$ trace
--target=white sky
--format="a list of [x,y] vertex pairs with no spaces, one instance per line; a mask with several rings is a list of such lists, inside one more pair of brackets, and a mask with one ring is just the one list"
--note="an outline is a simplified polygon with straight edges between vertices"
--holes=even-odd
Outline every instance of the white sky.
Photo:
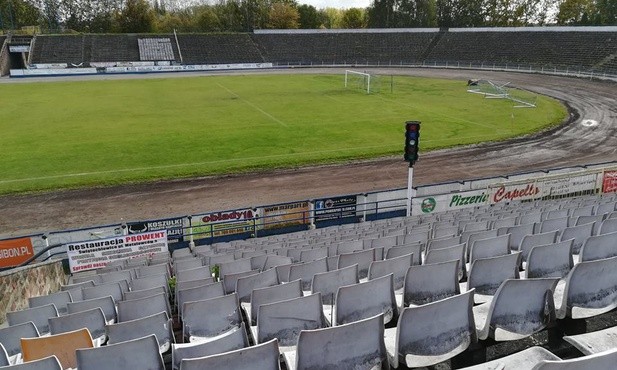
[[367,7],[371,4],[372,0],[298,0],[298,4],[305,4],[312,5],[318,9],[329,7],[338,8],[352,8],[354,7],[363,8]]

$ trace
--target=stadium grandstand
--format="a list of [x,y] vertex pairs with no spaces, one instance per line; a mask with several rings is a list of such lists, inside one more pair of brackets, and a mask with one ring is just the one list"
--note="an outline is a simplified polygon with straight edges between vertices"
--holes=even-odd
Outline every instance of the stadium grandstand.
[[[2,302],[0,306],[0,369],[172,370],[211,369],[233,370],[430,368],[437,369],[612,369],[617,356],[617,164],[608,162],[430,184],[409,189],[394,189],[269,205],[248,205],[240,209],[113,224],[73,230],[45,230],[39,234],[0,240]],[[94,74],[109,67],[205,65],[269,63],[273,66],[328,65],[430,66],[472,68],[495,66],[550,73],[563,70],[617,76],[617,27],[574,29],[533,29],[306,31],[263,31],[250,34],[156,35],[40,35],[23,39],[2,36],[1,69],[94,69]]]

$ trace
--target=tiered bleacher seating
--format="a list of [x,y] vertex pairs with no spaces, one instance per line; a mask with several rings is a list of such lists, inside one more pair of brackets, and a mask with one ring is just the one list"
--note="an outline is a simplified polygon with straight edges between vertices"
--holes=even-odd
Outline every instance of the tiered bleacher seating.
[[41,63],[46,64],[56,64],[63,63],[79,65],[85,62],[89,62],[84,59],[84,44],[89,40],[89,36],[81,35],[40,35],[35,38],[32,53],[32,63],[37,64]]
[[[279,368],[279,350],[284,356],[287,369],[324,368],[371,365],[380,368],[430,366],[458,358],[456,364],[473,364],[483,357],[473,355],[506,340],[523,346],[524,351],[496,359],[470,367],[476,369],[509,368],[548,368],[596,363],[614,343],[614,317],[617,304],[617,263],[614,224],[617,198],[588,196],[577,198],[472,208],[454,212],[366,222],[254,239],[204,245],[149,257],[116,263],[98,271],[75,274],[61,292],[81,291],[84,298],[101,294],[104,298],[66,303],[58,293],[29,300],[44,306],[8,314],[10,327],[0,330],[0,342],[7,350],[9,361],[17,361],[22,348],[15,344],[17,337],[38,337],[40,331],[56,335],[84,326],[97,340],[93,347],[110,339],[98,349],[78,349],[74,344],[67,352],[44,352],[40,357],[55,353],[62,363],[76,359],[78,366],[105,355],[108,367],[125,356],[137,356],[159,368],[160,359],[167,359],[168,368],[190,369],[213,365],[217,368]],[[586,322],[600,317],[605,326],[586,331]],[[141,341],[152,343],[133,353],[125,351]],[[55,304],[67,305],[68,315],[58,317]],[[573,225],[590,216],[596,217],[582,229]],[[593,222],[598,222],[607,233],[595,235]],[[177,289],[165,288],[173,271]],[[368,281],[359,273],[365,263],[368,267]],[[175,344],[173,325],[182,330],[175,335],[184,344]],[[117,306],[119,323],[111,324]],[[394,282],[403,275],[401,290]],[[583,247],[578,252],[573,246],[578,240]],[[564,354],[577,360],[558,360]],[[527,251],[527,261],[523,262],[522,254]],[[328,267],[330,257],[337,263]],[[408,239],[416,242],[403,247]],[[572,329],[572,322],[583,323]],[[217,268],[202,265],[206,261]],[[93,291],[104,286],[105,292]],[[413,253],[419,256],[417,265]]]
[[145,61],[170,61],[175,60],[173,51],[172,42],[170,38],[139,38],[138,41],[140,57],[140,60]]
[[265,61],[249,34],[180,34],[178,38],[183,58],[184,64],[217,64],[240,63],[261,63]]

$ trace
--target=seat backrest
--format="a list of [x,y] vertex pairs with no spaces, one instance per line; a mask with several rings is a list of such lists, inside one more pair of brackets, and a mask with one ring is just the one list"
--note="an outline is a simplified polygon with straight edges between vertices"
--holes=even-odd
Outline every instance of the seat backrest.
[[573,267],[566,279],[566,283],[562,301],[558,313],[558,318],[570,317],[575,319],[592,317],[610,311],[617,306],[617,257],[608,258],[592,261],[580,262]]
[[116,282],[123,280],[125,280],[130,283],[134,277],[130,270],[121,270],[120,271],[116,271],[107,273],[99,274],[103,283],[107,283]]
[[0,367],[0,369],[5,370],[62,370],[62,366],[56,356],[50,356],[38,360],[34,360],[27,363],[22,363],[5,367],[5,366]]
[[[164,274],[169,279],[170,273],[168,264],[159,264],[157,265],[143,266],[136,269],[136,274],[138,279],[150,276],[154,276]],[[198,267],[200,266],[195,266]]]
[[257,316],[257,343],[263,343],[271,340],[277,338],[281,346],[296,346],[298,336],[301,330],[305,330],[322,328],[327,326],[322,310],[321,297],[319,293],[315,293],[307,296],[261,305],[259,308]]
[[574,265],[572,255],[572,249],[573,239],[547,245],[533,247],[529,252],[526,269],[526,278],[543,278],[552,277],[563,278],[568,274]]
[[240,327],[231,330],[215,340],[198,343],[182,344],[172,344],[172,370],[178,370],[183,359],[197,358],[219,354],[239,349],[249,347],[249,342],[244,323],[241,323]]
[[76,350],[77,364],[80,369],[97,370],[134,370],[138,369],[159,370],[165,370],[165,366],[162,358],[159,352],[159,346],[155,334],[140,338],[100,347],[89,349],[80,349]]
[[382,247],[388,249],[392,247],[397,246],[397,236],[395,235],[393,236],[386,236],[380,237],[371,241],[371,248]]
[[83,328],[75,331],[35,338],[21,338],[22,353],[24,362],[40,359],[54,355],[56,356],[64,369],[71,368],[75,368],[77,365],[75,354],[76,349],[83,348],[93,348],[93,343],[92,338],[87,328]]
[[179,290],[201,286],[214,283],[215,282],[213,277],[207,277],[209,278],[202,279],[188,280],[181,282],[176,282],[175,291],[176,295],[176,297]]
[[29,307],[32,308],[43,306],[52,303],[55,305],[59,315],[67,314],[67,303],[71,302],[73,301],[71,295],[69,291],[60,291],[58,292],[42,296],[30,297],[28,299]]
[[385,323],[388,323],[399,315],[393,289],[393,273],[385,276],[376,278],[363,283],[339,287],[337,294],[335,310],[336,313],[334,325],[340,325],[360,320],[383,313]]
[[466,275],[465,257],[466,253],[466,244],[463,243],[455,246],[439,249],[430,250],[426,253],[425,257],[424,264],[432,264],[450,261],[455,260],[455,259],[459,261],[459,265],[458,278],[461,279],[465,277]]
[[617,232],[613,232],[595,236],[591,236],[584,242],[580,252],[580,261],[589,261],[617,256]]
[[70,280],[70,284],[79,284],[84,282],[91,281],[90,280],[94,282],[94,284],[98,284],[102,283],[102,281],[100,275],[96,274],[91,274],[91,271],[88,272],[82,275],[80,274],[71,276]]
[[426,246],[428,242],[430,230],[421,229],[423,230],[411,232],[413,233],[408,233],[401,236],[397,237],[397,245],[405,245],[419,243],[423,246]]
[[578,254],[585,240],[593,235],[593,231],[595,224],[594,222],[586,224],[576,226],[572,226],[564,229],[560,237],[560,241],[573,239],[573,253]]
[[251,316],[250,320],[252,325],[256,324],[258,311],[260,306],[265,304],[301,297],[303,296],[301,281],[302,280],[298,279],[287,283],[265,288],[254,289],[251,294]]
[[78,330],[82,328],[86,328],[89,330],[91,337],[96,341],[99,337],[100,344],[105,341],[106,335],[106,323],[105,316],[101,308],[94,308],[92,309],[49,319],[50,333],[53,335]]
[[598,232],[600,235],[603,234],[617,232],[617,218],[609,218],[601,222],[600,228]]
[[95,285],[93,280],[89,280],[80,283],[61,285],[60,290],[63,291],[69,291],[75,289],[80,289],[86,287],[91,287],[95,286]]
[[260,273],[238,278],[236,282],[235,290],[238,295],[240,302],[246,302],[250,301],[251,294],[253,290],[266,287],[277,285],[279,284],[278,276],[275,269],[270,269]]
[[197,370],[206,369],[229,370],[280,370],[278,341],[274,339],[268,342],[211,356],[189,359],[182,359],[180,367],[181,370]]
[[39,333],[34,323],[32,322],[24,322],[24,323],[12,325],[4,328],[0,328],[0,342],[4,347],[9,357],[17,356],[21,354],[21,345],[20,338],[30,338],[39,337]]
[[394,276],[394,290],[400,289],[403,287],[407,270],[412,264],[413,258],[412,254],[402,256],[380,261],[373,261],[369,267],[368,278],[370,280],[387,275],[392,273]]
[[530,250],[536,246],[547,245],[552,244],[556,242],[558,237],[558,231],[554,230],[552,231],[536,234],[532,234],[524,236],[521,241],[517,249],[522,252],[522,257],[523,261],[526,261]]
[[219,277],[223,277],[230,274],[235,274],[244,272],[251,271],[251,263],[250,258],[243,258],[245,259],[240,259],[232,261],[219,264]]
[[1,342],[0,343],[0,367],[2,367],[10,365],[9,358],[9,356]]
[[426,247],[427,252],[430,250],[447,248],[450,247],[461,244],[461,236],[450,237],[432,239],[428,241],[427,248]]
[[301,279],[303,288],[306,292],[311,290],[311,285],[314,274],[326,272],[328,271],[326,257],[315,261],[297,264],[292,264],[290,267],[289,280],[292,281],[297,279]]
[[493,222],[492,228],[500,230],[498,229],[504,228],[511,227],[515,226],[517,221],[517,217],[505,217],[507,218],[495,219]]
[[474,243],[479,240],[485,240],[489,239],[490,240],[492,239],[504,237],[505,236],[499,235],[498,234],[498,230],[496,229],[491,229],[493,230],[488,230],[480,232],[476,232],[469,234],[468,238],[464,238],[465,235],[463,235],[463,242],[467,243],[468,246],[473,246]]
[[363,250],[363,241],[361,240],[352,240],[350,241],[343,241],[338,243],[337,248],[337,254],[347,254]]
[[510,244],[509,246],[511,250],[518,249],[522,240],[526,235],[530,235],[534,234],[534,229],[535,223],[528,223],[524,224],[522,223],[519,225],[507,228],[506,234],[511,234],[510,240]]
[[459,228],[458,226],[450,225],[443,225],[445,226],[441,226],[434,228],[432,231],[434,240],[435,239],[437,239],[447,237],[451,237],[459,235]]
[[119,282],[113,282],[112,283],[108,283],[89,288],[83,288],[82,292],[84,300],[86,300],[110,296],[114,299],[114,302],[120,302],[123,298],[123,290]]
[[89,310],[95,308],[101,308],[105,316],[107,323],[115,322],[117,319],[117,314],[114,300],[112,296],[103,297],[85,300],[82,301],[69,303],[67,306],[69,314]]
[[131,340],[154,334],[162,353],[169,349],[171,344],[175,342],[173,332],[173,321],[164,311],[156,314],[107,326],[107,332],[109,339],[107,344],[114,344]]
[[338,289],[342,286],[356,284],[359,282],[358,275],[358,268],[357,263],[351,266],[322,273],[318,273],[314,275],[312,283],[312,293],[321,293],[322,301],[323,304],[334,304],[335,299]]
[[160,293],[155,295],[137,299],[128,300],[117,302],[118,321],[122,322],[136,319],[162,312],[166,312],[168,316],[171,316],[171,310],[166,294]]
[[174,264],[173,269],[174,267],[174,273],[176,273],[181,270],[186,270],[201,267],[203,266],[203,262],[202,258],[196,257],[198,258],[194,258],[183,260],[175,261]]
[[191,280],[206,279],[212,277],[212,273],[211,272],[209,264],[208,266],[204,266],[183,270],[178,270],[176,273],[176,282],[182,282]]
[[237,294],[234,293],[229,295],[205,300],[188,302],[184,303],[183,312],[183,333],[185,340],[195,337],[201,337],[210,338],[221,334],[229,330],[239,326],[242,320]]
[[482,258],[489,258],[510,254],[509,243],[510,234],[500,236],[491,238],[475,240],[473,244],[470,244],[469,259],[469,263],[472,263],[476,260]]
[[516,340],[527,337],[547,327],[555,318],[555,312],[553,298],[553,292],[558,281],[556,278],[545,278],[541,279],[509,279],[503,282],[495,294],[489,306],[487,319],[478,334],[479,338],[483,340],[489,337],[497,341]]
[[33,322],[38,331],[41,335],[49,333],[49,328],[48,319],[52,317],[57,317],[58,313],[54,304],[50,304],[33,308],[9,312],[6,315],[8,324],[11,326],[29,322]]
[[181,318],[184,311],[182,311],[184,303],[194,301],[209,299],[224,296],[225,294],[223,282],[217,282],[196,287],[179,290],[177,294],[177,299],[178,313]]
[[406,275],[404,287],[404,306],[425,304],[449,297],[460,293],[460,287],[458,283],[458,273],[460,260],[452,260],[450,261],[432,264],[428,264],[410,267]]
[[370,249],[353,253],[339,254],[338,269],[353,265],[358,263],[358,275],[360,279],[366,278],[368,275],[368,271],[370,264],[374,261],[375,255],[374,250]]
[[159,287],[163,287],[168,293],[169,289],[168,280],[168,275],[164,273],[161,274],[148,276],[132,280],[131,285],[132,283],[132,290],[142,290],[154,288]]
[[267,259],[265,260],[264,265],[262,268],[262,272],[263,271],[276,267],[276,266],[289,265],[292,263],[292,259],[290,257],[274,255],[268,255]]
[[321,329],[301,331],[298,340],[296,362],[296,370],[327,370],[340,368],[343,363],[346,369],[353,369],[362,370],[377,369],[386,370],[390,368],[384,341],[384,327],[383,314],[344,325]]
[[302,250],[300,253],[300,261],[305,262],[309,262],[328,257],[328,249],[326,248],[316,248],[314,249]]
[[402,245],[390,248],[386,252],[385,258],[389,259],[409,254],[413,254],[412,261],[412,265],[417,265],[421,264],[422,249],[422,245],[419,243],[410,243],[412,244]]
[[125,300],[138,299],[158,294],[165,294],[169,296],[164,286],[159,286],[157,287],[140,290],[134,290],[123,293],[123,299]]
[[563,360],[542,360],[541,362],[534,366],[532,370],[577,370],[581,369],[590,370],[602,370],[614,368],[617,361],[617,349],[612,349],[606,351],[573,359]]
[[476,294],[493,296],[503,282],[508,279],[519,279],[519,274],[520,252],[495,257],[476,259],[471,265],[467,283],[467,290],[475,289]]
[[[405,363],[410,367],[428,367],[447,360],[466,350],[469,346],[477,341],[476,331],[473,314],[474,290],[420,306],[405,308],[401,313],[397,326],[397,336],[394,359],[394,366],[398,368],[398,361]],[[439,318],[439,324],[435,325],[435,318]]]
[[548,219],[541,222],[539,233],[543,233],[551,231],[558,231],[558,234],[560,234],[568,227],[569,217],[560,217],[562,218]]

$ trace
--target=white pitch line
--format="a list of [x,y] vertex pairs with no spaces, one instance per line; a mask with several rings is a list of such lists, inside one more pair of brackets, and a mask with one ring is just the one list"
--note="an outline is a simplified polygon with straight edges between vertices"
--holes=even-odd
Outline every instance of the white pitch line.
[[281,125],[287,128],[289,127],[289,126],[279,119],[273,116],[256,105],[245,99],[241,97],[237,94],[228,88],[219,83],[217,83],[217,85],[224,89],[234,96],[253,108],[257,110],[266,116],[270,118]]

